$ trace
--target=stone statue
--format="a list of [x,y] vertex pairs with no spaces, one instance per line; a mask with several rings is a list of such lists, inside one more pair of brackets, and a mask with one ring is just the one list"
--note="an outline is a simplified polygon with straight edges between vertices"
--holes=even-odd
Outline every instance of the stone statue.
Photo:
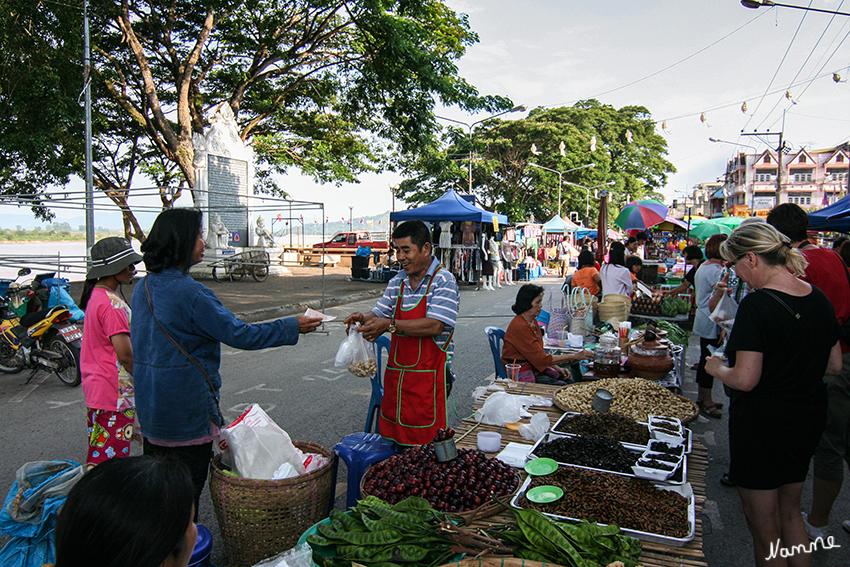
[[[256,220],[255,232],[258,238],[257,243],[257,247],[273,247],[274,243],[273,236],[269,230],[265,226],[265,222],[263,216],[259,215]],[[268,245],[266,242],[268,239]]]
[[227,248],[228,244],[228,231],[218,213],[213,213],[210,226],[211,234],[211,242],[213,248],[220,249]]

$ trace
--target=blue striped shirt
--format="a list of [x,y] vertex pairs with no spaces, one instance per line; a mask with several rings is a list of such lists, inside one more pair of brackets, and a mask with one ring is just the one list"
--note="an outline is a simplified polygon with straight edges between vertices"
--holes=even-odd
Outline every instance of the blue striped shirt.
[[[448,270],[441,268],[437,270],[439,263],[437,258],[433,258],[426,275],[419,283],[417,289],[411,290],[409,279],[403,269],[390,280],[382,297],[371,311],[376,315],[383,318],[391,318],[396,305],[402,283],[406,286],[402,299],[402,308],[406,310],[413,308],[424,296],[430,280],[429,276],[433,276],[433,281],[427,294],[427,317],[438,320],[444,323],[443,333],[434,338],[439,345],[443,345],[456,325],[457,316],[459,308],[459,295],[458,288],[455,278]],[[448,348],[449,356],[452,352],[453,346],[451,343]]]

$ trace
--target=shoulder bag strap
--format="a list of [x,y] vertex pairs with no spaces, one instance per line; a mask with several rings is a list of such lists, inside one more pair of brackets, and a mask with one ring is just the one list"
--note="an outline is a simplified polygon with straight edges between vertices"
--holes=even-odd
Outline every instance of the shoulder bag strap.
[[763,287],[761,290],[760,290],[779,303],[795,320],[804,334],[808,339],[812,347],[815,346],[808,331],[805,328],[800,320],[801,314],[793,310],[788,304],[772,291]]
[[208,374],[198,361],[173,338],[160,323],[156,317],[153,310],[151,297],[148,286],[148,277],[145,277],[145,292],[152,318],[160,330],[179,351],[191,362],[195,365],[204,377],[212,393],[216,404],[216,409],[223,428],[225,423],[221,411],[218,397],[216,393],[214,385]]

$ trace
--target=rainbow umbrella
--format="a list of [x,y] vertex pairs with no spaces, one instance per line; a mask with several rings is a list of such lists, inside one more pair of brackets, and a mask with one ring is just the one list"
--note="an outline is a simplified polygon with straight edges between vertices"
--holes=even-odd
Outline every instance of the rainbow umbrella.
[[716,234],[723,234],[730,235],[734,228],[716,222],[706,221],[691,229],[690,236],[702,240],[706,240]]
[[669,208],[665,205],[655,200],[643,200],[639,201],[634,201],[624,206],[614,222],[614,224],[625,230],[635,229],[644,230],[652,226],[664,221],[669,212]]

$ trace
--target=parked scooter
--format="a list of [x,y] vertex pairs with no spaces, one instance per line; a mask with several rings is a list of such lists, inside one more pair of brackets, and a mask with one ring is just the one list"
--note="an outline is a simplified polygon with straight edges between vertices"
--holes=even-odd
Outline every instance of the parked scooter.
[[[82,330],[72,322],[69,310],[63,305],[23,314],[20,318],[12,306],[14,299],[8,295],[10,291],[17,297],[33,297],[26,292],[33,293],[29,286],[21,286],[16,290],[9,285],[15,281],[0,280],[0,287],[7,282],[7,289],[0,301],[0,373],[16,373],[26,368],[32,369],[27,382],[40,370],[51,372],[67,385],[76,386],[81,384],[80,357]],[[18,278],[31,273],[27,267],[18,271]]]

